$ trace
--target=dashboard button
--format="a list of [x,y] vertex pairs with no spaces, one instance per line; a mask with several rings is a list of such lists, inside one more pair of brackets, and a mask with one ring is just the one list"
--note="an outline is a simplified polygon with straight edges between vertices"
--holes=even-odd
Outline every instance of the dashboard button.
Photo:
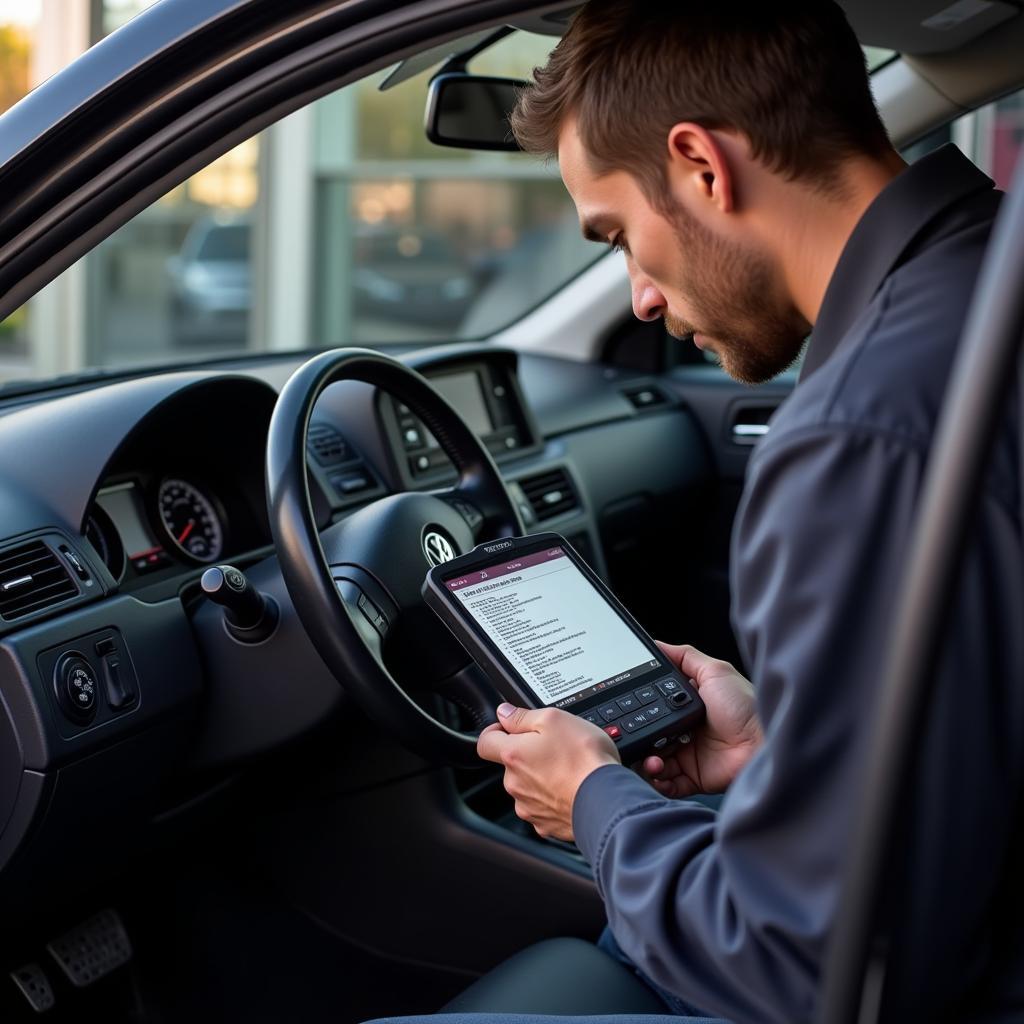
[[330,482],[337,492],[343,495],[353,494],[366,489],[370,486],[370,481],[366,475],[361,473],[340,476],[335,476],[330,478]]
[[656,683],[657,688],[664,696],[668,697],[682,690],[682,685],[677,679],[669,678]]
[[601,716],[608,722],[616,720],[624,713],[616,704],[612,703],[603,706],[598,709]]
[[639,702],[636,697],[632,695],[631,695],[618,699],[617,703],[623,712],[629,712],[639,710]]
[[640,689],[635,692],[636,699],[643,705],[649,704],[659,699],[659,696],[653,687],[649,686]]
[[645,707],[643,712],[647,717],[649,721],[667,714],[668,710],[666,705],[663,701],[658,701]]

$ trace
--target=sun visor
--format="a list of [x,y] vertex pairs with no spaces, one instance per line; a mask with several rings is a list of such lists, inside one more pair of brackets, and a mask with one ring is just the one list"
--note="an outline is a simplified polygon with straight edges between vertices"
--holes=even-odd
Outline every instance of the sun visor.
[[906,55],[920,55],[947,52],[957,48],[1021,13],[1016,5],[999,0],[900,0],[898,4],[890,0],[839,0],[862,44],[884,47]]

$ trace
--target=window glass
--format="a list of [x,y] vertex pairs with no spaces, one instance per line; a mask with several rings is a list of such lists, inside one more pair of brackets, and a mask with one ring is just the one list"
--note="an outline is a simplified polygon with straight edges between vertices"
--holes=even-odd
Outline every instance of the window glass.
[[888,49],[872,46],[864,46],[863,49],[869,72],[872,72],[894,59],[897,55],[895,51]]
[[[382,92],[388,72],[375,75],[326,97],[223,155],[121,228],[0,326],[0,344],[12,358],[0,366],[0,379],[41,377],[83,369],[165,364],[237,353],[349,345],[418,344],[487,337],[532,309],[604,252],[581,239],[577,217],[555,167],[518,153],[478,152],[434,146],[424,137],[423,120],[430,70]],[[516,32],[474,60],[472,71],[523,77],[545,59],[555,39]],[[142,0],[104,0],[100,30],[112,31],[148,4]]]
[[967,114],[936,130],[902,151],[904,158],[911,162],[949,142],[953,142],[982,170],[993,178],[999,188],[1006,189],[1010,187],[1024,144],[1024,89]]
[[[156,0],[101,0],[98,13],[99,17],[98,36],[106,35],[116,30],[137,14],[152,4]],[[93,16],[97,14],[94,9]]]

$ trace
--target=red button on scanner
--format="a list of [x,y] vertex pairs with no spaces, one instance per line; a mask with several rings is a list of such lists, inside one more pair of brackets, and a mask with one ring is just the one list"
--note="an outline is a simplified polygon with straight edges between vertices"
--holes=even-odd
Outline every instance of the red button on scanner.
[[614,740],[619,740],[622,736],[621,729],[615,725],[609,725],[604,727],[604,731]]

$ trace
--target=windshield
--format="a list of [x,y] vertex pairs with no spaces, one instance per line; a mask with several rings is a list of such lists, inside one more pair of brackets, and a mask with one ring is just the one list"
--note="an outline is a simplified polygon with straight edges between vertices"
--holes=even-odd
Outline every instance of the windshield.
[[[531,311],[605,251],[581,239],[576,215],[554,165],[522,155],[441,148],[426,140],[423,124],[429,70],[384,92],[378,88],[388,73],[381,73],[327,96],[225,154],[126,224],[0,325],[0,381],[40,379],[87,369],[119,370],[220,356],[350,345],[414,345],[486,338]],[[555,39],[517,31],[473,61],[474,72],[524,77],[545,60]],[[122,22],[131,4],[107,0],[108,9]],[[46,40],[9,26],[18,37],[41,48]]]

